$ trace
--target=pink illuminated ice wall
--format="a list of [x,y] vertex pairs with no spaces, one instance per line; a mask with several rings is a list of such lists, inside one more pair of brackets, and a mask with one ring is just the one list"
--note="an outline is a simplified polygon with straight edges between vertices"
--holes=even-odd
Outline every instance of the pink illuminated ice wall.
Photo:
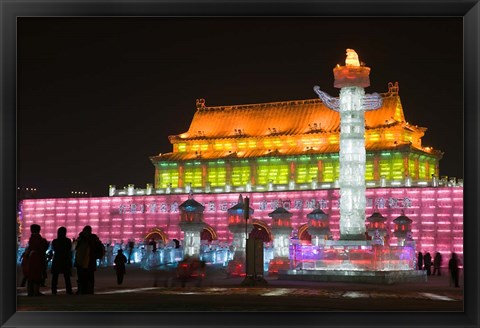
[[[184,194],[152,196],[130,196],[95,198],[32,199],[23,201],[20,216],[22,226],[21,245],[28,243],[30,223],[41,224],[43,236],[50,241],[56,237],[57,227],[66,226],[70,238],[75,238],[85,225],[91,225],[103,242],[118,242],[134,238],[138,243],[153,229],[162,229],[169,239],[182,239],[183,235],[178,225],[179,219],[179,205],[189,198]],[[387,220],[386,224],[390,237],[390,244],[396,245],[392,221],[403,213],[412,219],[413,237],[417,245],[417,251],[423,251],[448,253],[452,251],[463,254],[463,187],[449,187],[447,188],[374,188],[366,190],[367,204],[367,216],[371,215],[375,207]],[[297,229],[308,221],[306,217],[317,205],[330,217],[330,224],[334,240],[339,238],[339,198],[338,189],[322,190],[248,193],[242,195],[250,197],[250,205],[254,210],[253,218],[264,221],[269,226],[271,219],[268,214],[281,204],[292,213],[292,226]],[[205,221],[217,234],[220,241],[231,242],[233,235],[228,231],[227,220],[227,209],[236,204],[238,197],[237,192],[223,194],[196,194],[193,199],[205,205]]]

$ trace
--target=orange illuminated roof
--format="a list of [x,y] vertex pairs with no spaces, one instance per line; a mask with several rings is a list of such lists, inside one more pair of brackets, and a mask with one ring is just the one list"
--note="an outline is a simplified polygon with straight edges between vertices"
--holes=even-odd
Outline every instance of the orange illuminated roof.
[[[170,137],[171,142],[177,142],[197,139],[218,139],[236,137],[259,137],[273,135],[299,135],[309,133],[318,129],[324,132],[338,132],[340,127],[340,120],[339,113],[326,107],[320,99],[301,100],[243,105],[208,107],[203,102],[197,103],[197,110],[187,132]],[[381,109],[365,112],[366,128],[379,128],[392,123],[405,121],[403,110],[398,92],[382,93],[383,103]]]

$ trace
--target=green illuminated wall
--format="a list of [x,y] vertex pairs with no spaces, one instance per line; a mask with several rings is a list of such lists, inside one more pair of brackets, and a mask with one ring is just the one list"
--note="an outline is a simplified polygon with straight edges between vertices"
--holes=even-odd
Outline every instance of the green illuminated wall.
[[179,176],[178,167],[177,163],[160,163],[157,169],[158,171],[156,184],[157,188],[166,188],[170,183],[172,188],[177,188],[178,186]]
[[243,186],[247,184],[250,180],[251,171],[250,166],[247,159],[243,161],[236,162],[232,162],[232,185],[235,186]]
[[297,162],[296,167],[296,183],[309,183],[313,181],[311,180],[317,181],[318,177],[318,164],[316,163],[307,163]]
[[366,158],[365,175],[365,181],[370,181],[374,180],[374,158],[373,154],[367,154]]
[[257,180],[259,185],[267,185],[271,180],[273,184],[287,184],[288,182],[289,168],[288,164],[279,158],[272,158],[268,159],[258,159],[257,174],[258,179]]
[[226,182],[226,171],[225,162],[223,161],[218,161],[214,162],[209,162],[208,164],[207,175],[207,181],[210,182],[211,186],[215,187],[220,186],[225,186]]
[[185,185],[189,183],[190,183],[192,187],[202,187],[202,169],[199,164],[201,164],[197,162],[191,163],[192,162],[187,162],[185,166],[185,170],[184,179]]
[[[155,188],[166,188],[170,183],[172,187],[178,187],[179,181],[183,178],[184,186],[190,183],[194,187],[202,187],[204,182],[210,182],[212,187],[223,187],[228,183],[235,187],[244,186],[253,179],[256,185],[267,185],[270,181],[275,185],[280,184],[284,185],[288,184],[292,173],[296,183],[301,184],[310,183],[314,181],[332,183],[338,179],[340,167],[338,154],[312,154],[287,157],[277,157],[241,159],[221,159],[205,162],[196,160],[184,163],[183,177],[179,175],[179,168],[177,163],[159,163]],[[429,180],[432,174],[439,175],[436,171],[438,160],[434,157],[427,154],[407,153],[398,151],[383,151],[374,153],[367,153],[365,177],[367,181],[374,181],[376,174],[383,176],[388,180],[403,180],[408,170],[409,175],[414,179]],[[375,172],[375,161],[378,157],[378,172]],[[202,177],[202,165],[205,169],[205,181]],[[415,162],[418,161],[418,169]],[[408,163],[406,168],[404,163]]]
[[379,175],[384,177],[388,180],[402,180],[405,174],[405,170],[403,156],[401,153],[385,152],[380,153],[379,170]]

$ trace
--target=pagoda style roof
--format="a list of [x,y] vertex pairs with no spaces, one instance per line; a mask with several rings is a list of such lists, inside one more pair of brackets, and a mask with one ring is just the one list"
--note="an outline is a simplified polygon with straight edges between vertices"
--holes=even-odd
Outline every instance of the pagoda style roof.
[[320,208],[316,208],[311,212],[307,214],[307,218],[309,219],[313,219],[322,220],[328,219],[328,215],[322,210]]
[[[256,137],[305,134],[322,131],[327,132],[338,132],[340,128],[340,118],[339,113],[328,108],[319,98],[312,99],[242,105],[207,107],[204,100],[197,101],[197,109],[188,131],[179,135],[170,136],[171,141],[207,139],[217,139],[237,137]],[[398,93],[398,84],[395,88],[389,85],[389,92],[381,94],[383,103],[380,109],[365,112],[366,128],[381,128],[396,122],[406,122]],[[411,127],[425,131],[426,128]]]
[[[245,209],[245,203],[244,203],[242,195],[240,193],[238,203],[233,206],[227,210],[227,213],[230,215],[239,214],[243,214]],[[250,217],[254,212],[253,208],[249,207],[249,211]]]
[[412,222],[412,220],[408,217],[403,214],[392,221],[397,224],[411,224]]
[[385,222],[386,220],[386,218],[382,216],[379,212],[374,212],[371,216],[367,217],[366,220],[368,222]]
[[187,212],[203,212],[205,208],[203,205],[196,201],[192,198],[190,198],[186,200],[186,201],[179,205],[179,208]]
[[282,217],[288,217],[288,218],[292,216],[293,214],[282,207],[277,207],[273,212],[269,213],[268,212],[268,216],[273,217],[271,218]]

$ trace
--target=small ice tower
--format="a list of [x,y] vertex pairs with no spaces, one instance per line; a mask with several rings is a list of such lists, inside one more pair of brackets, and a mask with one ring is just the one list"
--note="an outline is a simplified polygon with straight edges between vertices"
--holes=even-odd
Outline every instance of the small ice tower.
[[[248,223],[247,221],[246,223],[244,214],[245,210],[245,204],[242,195],[239,195],[238,203],[232,207],[227,210],[228,216],[228,226],[229,230],[233,235],[233,240],[232,245],[235,249],[235,253],[234,258],[238,257],[243,258],[245,257],[245,251],[246,233],[250,233],[253,227],[250,219]],[[249,208],[249,217],[251,217],[254,212],[253,208]]]
[[381,238],[381,240],[384,240],[384,238],[387,234],[387,230],[385,226],[385,224],[386,218],[381,215],[378,211],[378,208],[371,216],[367,217],[366,222],[367,235],[373,239],[377,237]]
[[365,217],[366,201],[365,192],[366,188],[365,181],[365,165],[366,161],[365,140],[365,111],[381,108],[382,99],[378,94],[366,95],[363,88],[370,86],[369,74],[371,68],[360,65],[357,53],[351,49],[347,49],[345,66],[338,65],[333,70],[335,80],[334,87],[341,89],[339,98],[332,97],[320,90],[318,86],[313,87],[315,91],[326,106],[340,113],[340,154],[339,158],[340,168],[339,184],[340,192],[340,240],[365,240]]
[[312,237],[312,245],[317,246],[325,244],[325,240],[327,239],[330,234],[329,219],[328,215],[318,208],[307,214],[308,222],[308,232]]
[[184,233],[184,255],[198,257],[200,254],[201,232],[206,226],[203,220],[203,214],[205,207],[193,199],[193,196],[190,192],[189,198],[179,206],[180,213],[181,213],[179,226]]
[[[232,260],[228,262],[228,265],[226,271],[231,276],[239,276],[245,274],[246,236],[251,232],[253,225],[249,219],[246,223],[245,216],[245,204],[242,195],[239,195],[238,203],[227,210],[228,216],[228,227],[233,236],[232,247],[234,250],[234,255]],[[254,211],[253,209],[249,207],[249,217],[251,218]]]
[[272,218],[271,231],[273,235],[273,247],[274,257],[269,264],[269,273],[274,274],[283,269],[288,270],[290,266],[289,257],[290,235],[293,229],[292,230],[291,218],[293,214],[288,211],[282,206],[280,206],[272,212],[267,215]]
[[411,239],[411,235],[412,231],[411,228],[412,220],[406,216],[405,215],[403,211],[402,210],[402,215],[393,220],[394,226],[394,231],[393,233],[396,238],[397,236],[398,242],[398,246],[403,246],[405,245],[405,241],[408,236],[408,239]]

